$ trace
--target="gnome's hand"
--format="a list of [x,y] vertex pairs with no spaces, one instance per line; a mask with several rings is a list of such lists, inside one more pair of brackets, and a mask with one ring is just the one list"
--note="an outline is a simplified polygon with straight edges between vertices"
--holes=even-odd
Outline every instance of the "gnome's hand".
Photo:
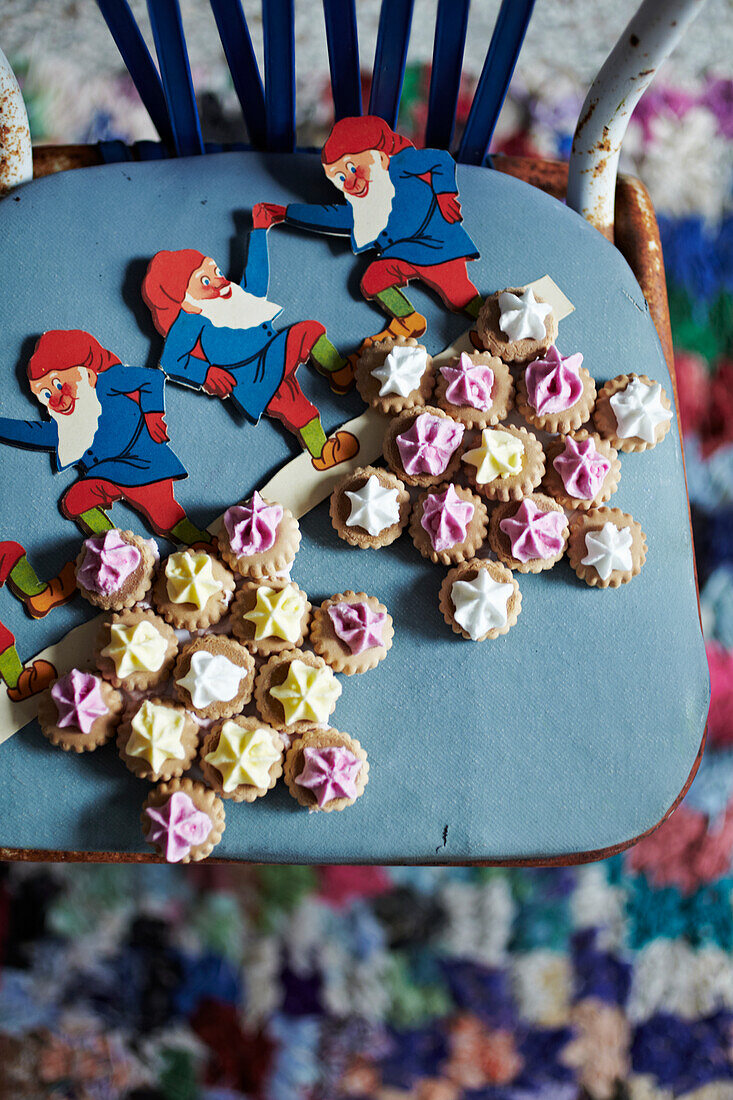
[[253,208],[252,212],[253,228],[268,228],[272,225],[284,221],[286,217],[287,207],[282,205],[267,203],[257,203]]
[[228,397],[234,388],[236,381],[233,375],[223,368],[211,365],[208,370],[203,385],[203,391],[210,395],[222,398]]
[[147,412],[144,417],[147,429],[154,442],[159,443],[167,442],[169,438],[163,412]]
[[462,219],[461,206],[456,193],[440,193],[436,197],[443,218],[450,224],[454,223]]

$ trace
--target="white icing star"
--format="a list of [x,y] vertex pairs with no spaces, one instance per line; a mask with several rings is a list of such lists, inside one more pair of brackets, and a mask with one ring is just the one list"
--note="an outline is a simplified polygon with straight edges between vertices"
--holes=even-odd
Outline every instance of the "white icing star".
[[357,526],[366,530],[370,535],[375,536],[387,528],[399,522],[398,490],[383,486],[376,475],[372,473],[363,487],[356,491],[345,491],[351,503],[351,511],[345,526]]
[[510,339],[516,341],[527,338],[541,341],[546,335],[546,327],[545,320],[553,308],[549,304],[536,301],[532,287],[528,288],[518,295],[508,291],[502,292],[497,299],[500,312],[499,327]]
[[424,348],[412,345],[398,346],[394,347],[386,357],[383,364],[371,371],[372,375],[382,383],[378,396],[393,394],[406,397],[418,387],[427,366],[427,353]]
[[507,607],[514,590],[513,585],[505,582],[497,582],[486,569],[481,569],[476,578],[470,581],[456,581],[451,587],[451,598],[453,603],[455,620],[470,636],[473,640],[477,640],[492,629],[500,628],[506,625],[508,616]]
[[192,655],[189,670],[185,677],[176,682],[189,692],[194,708],[204,709],[215,702],[227,702],[233,699],[238,692],[241,680],[247,674],[247,670],[231,661],[222,654],[213,654],[204,650],[199,650]]
[[614,570],[625,572],[633,568],[631,548],[632,544],[632,530],[627,527],[617,527],[613,522],[606,522],[600,530],[587,532],[585,536],[585,544],[588,552],[582,560],[582,564],[593,566],[603,580],[607,580]]
[[609,400],[617,422],[617,435],[622,438],[638,437],[648,443],[654,443],[656,439],[656,428],[659,424],[670,421],[672,417],[672,412],[662,405],[662,386],[657,382],[648,385],[637,378],[632,378],[625,389],[611,396]]

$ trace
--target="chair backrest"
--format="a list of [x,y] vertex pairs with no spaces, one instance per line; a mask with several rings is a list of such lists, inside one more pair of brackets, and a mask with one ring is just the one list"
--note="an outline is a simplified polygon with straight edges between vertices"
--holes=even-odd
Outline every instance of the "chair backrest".
[[[644,0],[590,90],[576,130],[569,176],[568,203],[610,237],[612,233],[614,192],[620,145],[634,105],[705,0]],[[138,151],[139,156],[196,155],[222,147],[204,145],[178,0],[147,0],[158,64],[156,68],[127,0],[96,0],[164,146],[144,142]],[[283,153],[296,149],[294,0],[262,0],[265,79],[259,70],[241,0],[209,0],[253,148]],[[335,119],[366,112],[379,115],[395,126],[402,89],[415,0],[382,0],[368,105],[363,105],[355,0],[322,0]],[[502,0],[462,137],[454,155],[460,164],[486,164],[491,141],[532,13],[535,0]],[[438,0],[425,140],[430,147],[448,148],[452,145],[468,19],[470,0]]]

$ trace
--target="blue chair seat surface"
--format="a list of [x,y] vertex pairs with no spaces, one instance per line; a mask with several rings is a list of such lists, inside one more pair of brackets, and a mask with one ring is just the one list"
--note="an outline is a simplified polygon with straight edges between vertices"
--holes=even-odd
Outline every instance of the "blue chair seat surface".
[[[518,577],[523,600],[519,621],[506,637],[478,644],[462,641],[442,622],[437,595],[445,570],[421,559],[407,535],[379,552],[349,549],[332,531],[326,502],[302,519],[303,540],[292,573],[313,604],[346,587],[377,595],[396,620],[394,646],[376,671],[346,679],[331,723],[357,738],[370,754],[370,780],[363,798],[342,814],[307,814],[281,786],[252,805],[227,803],[227,829],[215,854],[241,860],[297,862],[450,862],[566,856],[622,844],[655,825],[672,805],[688,778],[701,742],[708,705],[708,680],[698,614],[681,447],[675,420],[663,444],[646,453],[623,455],[620,488],[610,502],[641,521],[650,547],[642,574],[618,590],[593,590],[580,582],[564,560],[550,572]],[[116,164],[64,173],[28,184],[0,203],[5,279],[0,344],[6,377],[2,414],[27,418],[39,415],[25,384],[25,364],[36,334],[51,327],[84,327],[128,364],[156,366],[161,345],[139,291],[148,258],[161,248],[194,247],[214,257],[228,276],[238,279],[254,202],[333,201],[317,155],[246,152],[160,162]],[[580,350],[598,383],[630,370],[658,379],[671,396],[671,381],[643,295],[621,254],[573,211],[519,180],[467,165],[457,170],[465,222],[481,253],[471,275],[483,293],[550,275],[576,307],[560,324],[558,344],[564,354]],[[89,755],[66,754],[46,744],[35,721],[0,746],[0,846],[78,851],[143,852],[139,811],[149,787],[124,769],[113,744]],[[194,521],[206,524],[298,453],[296,443],[268,418],[253,426],[202,393],[167,385],[167,417],[172,444],[190,473],[176,492]],[[271,298],[286,307],[277,326],[312,317],[323,321],[336,345],[351,349],[382,320],[359,294],[358,281],[368,259],[353,256],[346,242],[277,226],[270,231]],[[52,474],[46,454],[3,448],[0,509],[3,537],[23,541],[38,570],[50,574],[78,550],[79,534],[56,507],[74,472]],[[33,623],[7,591],[0,595],[0,616],[16,634],[21,655],[29,656],[93,613],[78,600]],[[362,409],[358,394],[338,399],[309,367],[298,374],[329,431]],[[415,285],[408,293],[430,322],[425,344],[434,353],[450,343],[467,325]],[[138,516],[115,504],[114,521],[143,533]]]

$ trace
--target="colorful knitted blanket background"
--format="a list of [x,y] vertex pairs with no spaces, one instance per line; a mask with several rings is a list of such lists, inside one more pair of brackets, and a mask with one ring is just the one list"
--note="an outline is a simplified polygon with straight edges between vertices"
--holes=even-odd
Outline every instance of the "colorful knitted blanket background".
[[[730,142],[733,137],[733,82],[711,79],[676,87],[673,75],[647,95],[632,124],[625,149],[626,166],[646,180],[659,211],[668,279],[696,546],[713,692],[707,752],[686,800],[668,822],[630,852],[597,865],[553,870],[222,868],[0,866],[0,1098],[128,1098],[132,1100],[478,1100],[721,1100],[733,1098],[733,223],[730,210]],[[507,152],[565,157],[582,97],[581,89],[550,80],[539,90],[515,86],[500,125],[498,145]],[[107,95],[103,111],[73,100],[74,141],[127,136],[133,101],[124,82]],[[418,135],[424,116],[426,73],[409,70],[401,124]],[[47,135],[42,94],[27,88],[35,134]],[[225,120],[213,92],[207,101],[208,116]]]

